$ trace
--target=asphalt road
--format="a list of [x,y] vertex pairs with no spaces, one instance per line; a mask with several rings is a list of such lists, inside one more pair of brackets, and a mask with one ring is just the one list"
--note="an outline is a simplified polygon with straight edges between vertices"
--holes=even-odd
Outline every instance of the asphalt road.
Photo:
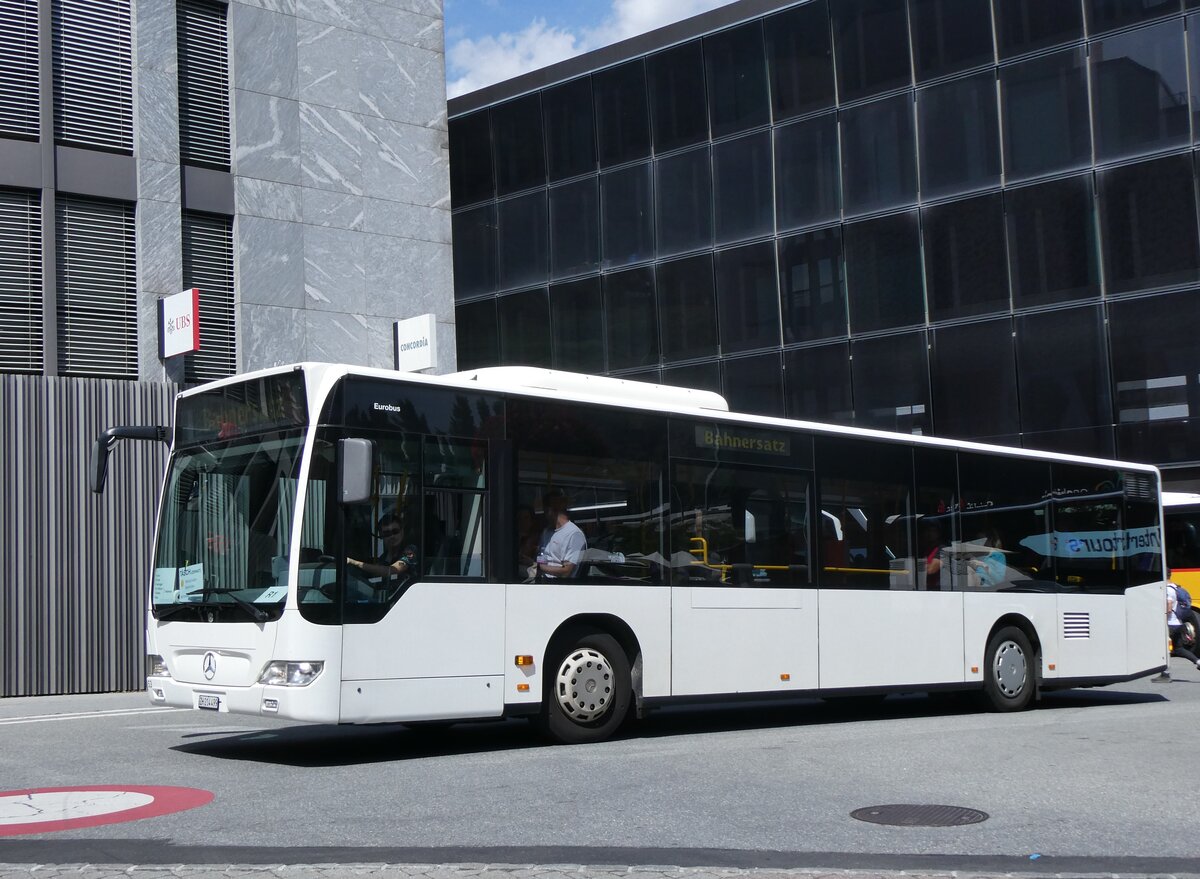
[[[1098,690],[1047,694],[1038,710],[998,716],[952,700],[894,696],[867,711],[821,703],[663,711],[614,741],[588,747],[542,744],[524,722],[466,725],[446,731],[415,731],[396,726],[332,727],[148,708],[142,694],[0,700],[0,791],[68,785],[177,785],[213,791],[211,804],[177,814],[53,834],[0,838],[0,863],[251,863],[344,862],[664,864],[698,866],[1153,873],[1200,873],[1193,778],[1178,776],[1178,757],[1200,743],[1200,672],[1175,659],[1170,685],[1141,681]],[[855,808],[888,803],[933,803],[972,807],[991,816],[981,824],[943,829],[877,826],[850,818]]]

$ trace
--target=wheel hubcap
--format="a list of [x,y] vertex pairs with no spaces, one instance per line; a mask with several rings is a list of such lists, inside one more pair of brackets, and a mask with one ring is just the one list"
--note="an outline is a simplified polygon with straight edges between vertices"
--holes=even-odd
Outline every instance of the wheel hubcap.
[[1026,685],[1027,671],[1027,661],[1022,648],[1012,640],[1001,643],[995,653],[993,670],[996,684],[1005,697],[1014,698],[1020,695]]
[[582,648],[572,652],[563,662],[556,677],[556,692],[558,703],[566,716],[579,723],[593,722],[604,715],[610,708],[615,694],[615,683],[611,664],[603,654],[591,648]]

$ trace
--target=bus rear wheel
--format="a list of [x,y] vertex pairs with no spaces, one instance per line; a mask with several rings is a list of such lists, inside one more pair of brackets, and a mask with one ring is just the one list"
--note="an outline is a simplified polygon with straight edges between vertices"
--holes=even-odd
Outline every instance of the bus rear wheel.
[[1018,628],[1010,626],[998,630],[989,640],[985,653],[985,679],[984,694],[991,708],[1000,712],[1020,711],[1028,708],[1034,699],[1036,688],[1035,655],[1029,640],[1025,633]]
[[540,727],[550,738],[560,743],[573,744],[604,741],[615,732],[628,714],[631,698],[630,663],[622,647],[611,635],[596,631],[579,631],[570,633],[548,652]]

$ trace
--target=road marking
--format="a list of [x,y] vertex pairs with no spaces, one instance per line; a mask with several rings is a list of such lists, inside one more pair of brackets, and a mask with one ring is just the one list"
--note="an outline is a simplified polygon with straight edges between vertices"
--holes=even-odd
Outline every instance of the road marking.
[[199,789],[165,786],[101,785],[28,789],[0,792],[0,837],[71,830],[156,817],[199,807],[212,801],[213,793]]
[[192,710],[185,708],[175,708],[147,707],[147,708],[103,710],[99,711],[24,716],[8,718],[0,718],[0,726],[51,722],[63,720],[75,720],[132,716],[156,713],[168,713]]

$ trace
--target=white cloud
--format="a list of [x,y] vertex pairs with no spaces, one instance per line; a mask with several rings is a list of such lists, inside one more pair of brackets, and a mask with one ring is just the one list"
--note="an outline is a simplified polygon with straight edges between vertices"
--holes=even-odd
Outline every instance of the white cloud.
[[599,26],[574,30],[548,26],[544,19],[536,18],[520,31],[473,39],[457,39],[446,49],[449,74],[447,88],[449,96],[454,97],[549,65],[581,53],[625,39],[726,4],[732,0],[609,0],[612,7]]

